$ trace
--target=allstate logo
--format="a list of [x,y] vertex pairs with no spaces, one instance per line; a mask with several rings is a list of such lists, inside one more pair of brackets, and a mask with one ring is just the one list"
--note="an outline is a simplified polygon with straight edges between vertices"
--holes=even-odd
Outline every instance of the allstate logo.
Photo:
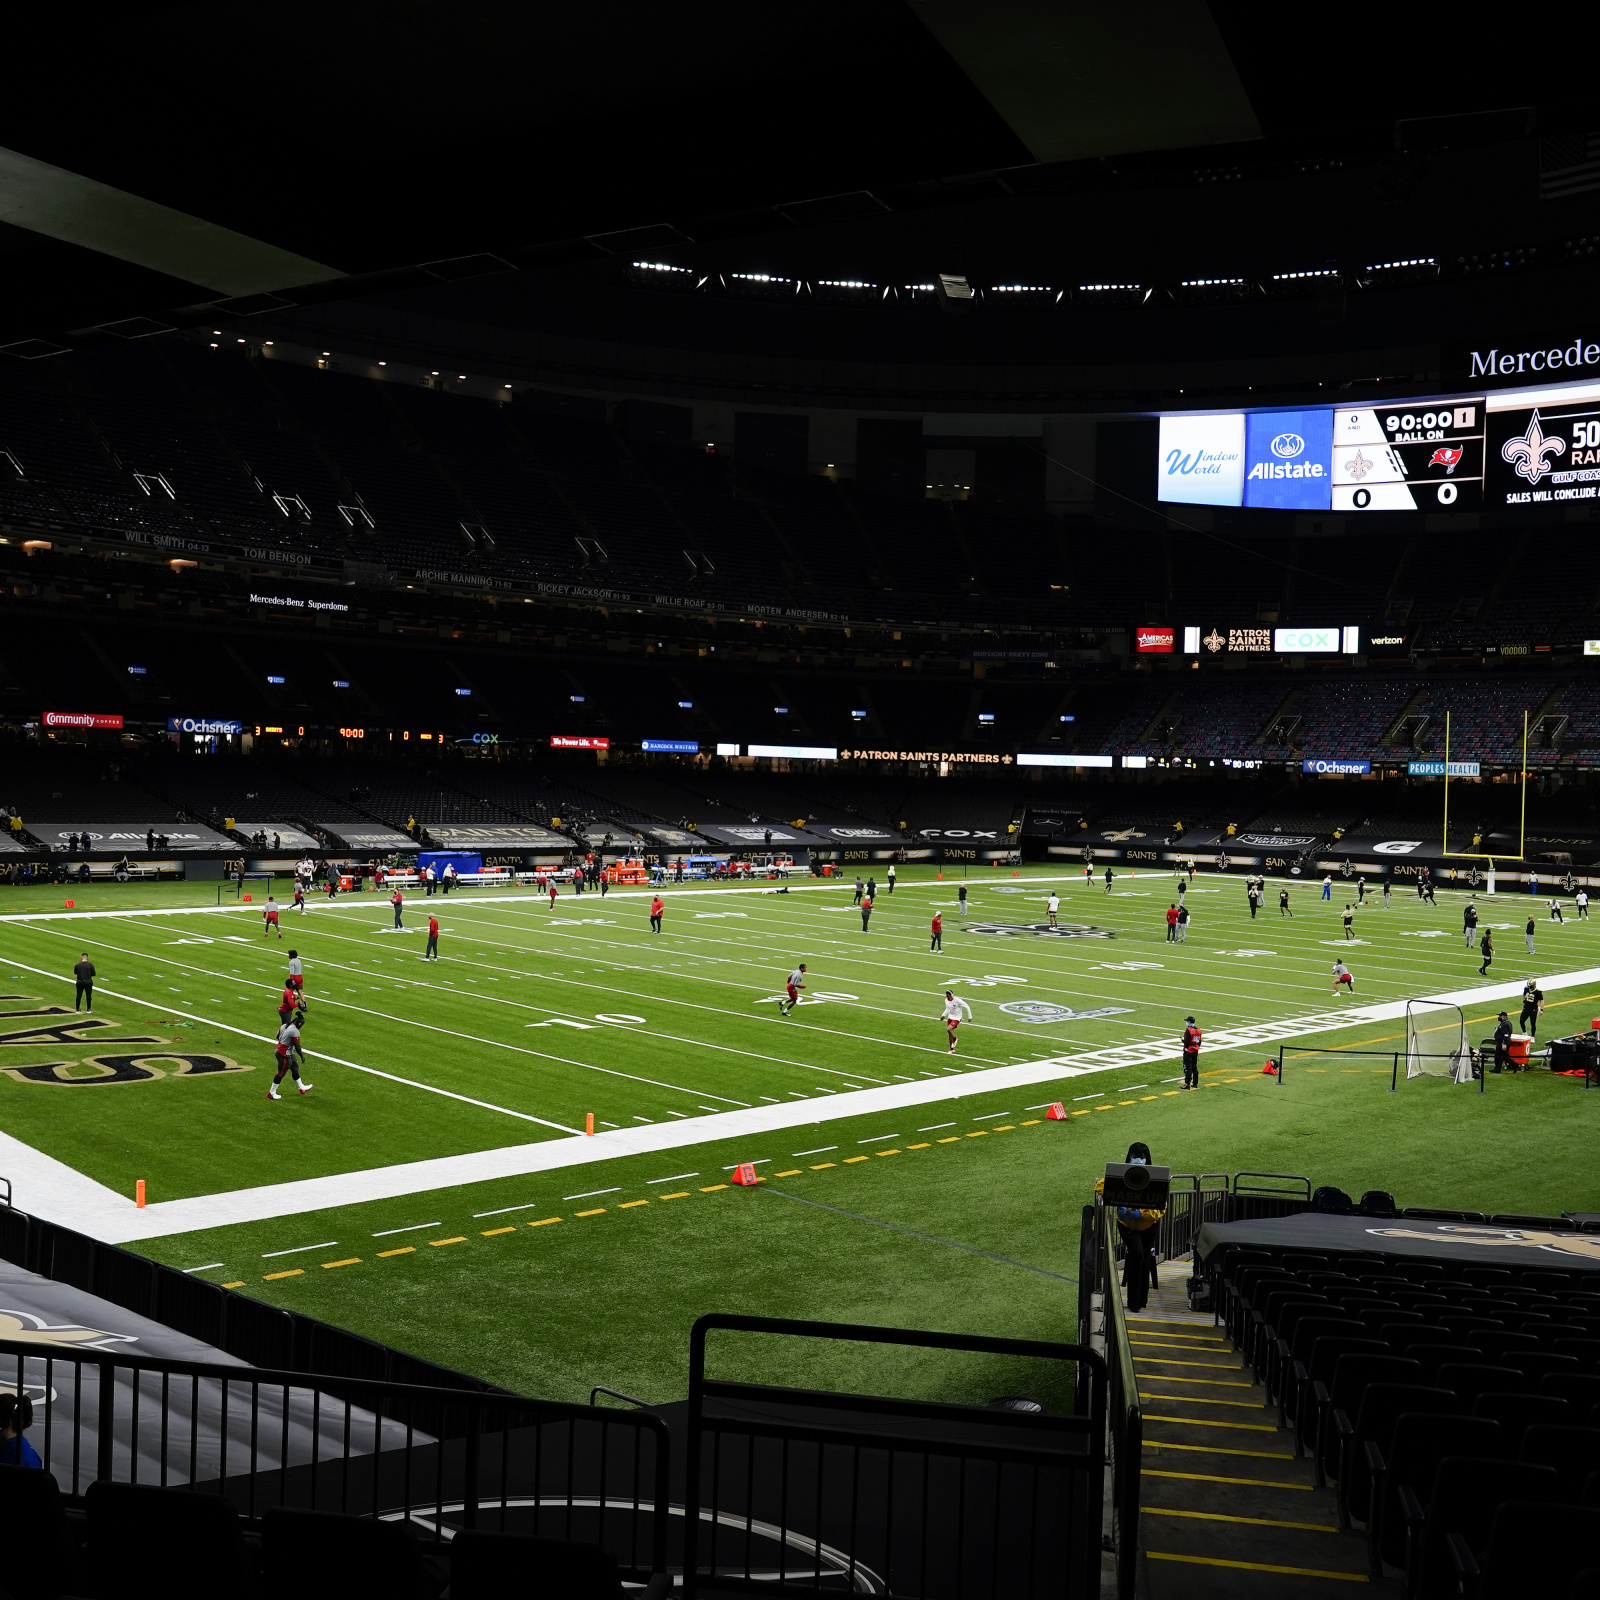
[[1303,453],[1306,441],[1299,435],[1291,432],[1286,432],[1277,436],[1271,441],[1270,448],[1272,453],[1281,459],[1291,459]]

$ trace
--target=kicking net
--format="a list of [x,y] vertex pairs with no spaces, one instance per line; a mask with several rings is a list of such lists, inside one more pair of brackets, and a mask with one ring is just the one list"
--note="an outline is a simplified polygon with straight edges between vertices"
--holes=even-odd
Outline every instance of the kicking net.
[[1467,1041],[1467,1030],[1464,1015],[1459,1007],[1449,1003],[1408,999],[1406,1013],[1406,1040],[1407,1080],[1421,1076],[1449,1077],[1456,1085],[1473,1081],[1473,1056]]

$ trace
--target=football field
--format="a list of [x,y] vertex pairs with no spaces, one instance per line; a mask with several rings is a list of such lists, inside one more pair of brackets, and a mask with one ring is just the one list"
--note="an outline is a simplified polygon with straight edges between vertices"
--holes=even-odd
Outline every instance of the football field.
[[[1600,1170],[1547,1158],[1584,1147],[1597,1097],[1547,1073],[1494,1079],[1485,1096],[1429,1077],[1389,1090],[1390,1064],[1375,1057],[1292,1056],[1283,1085],[1259,1072],[1277,1040],[1403,1051],[1407,997],[1456,996],[1476,1042],[1534,975],[1548,996],[1541,1037],[1577,1030],[1600,1010],[1600,933],[1588,922],[1547,923],[1542,898],[1479,896],[1501,952],[1487,980],[1462,935],[1462,895],[1369,897],[1343,938],[1344,886],[1290,883],[1292,917],[1279,916],[1276,882],[1253,920],[1240,877],[1203,876],[1187,887],[1187,940],[1167,942],[1168,873],[1120,874],[1111,892],[1055,869],[974,869],[964,918],[954,878],[908,867],[864,928],[849,883],[670,887],[662,932],[649,929],[649,890],[547,898],[504,889],[407,900],[402,930],[378,894],[282,913],[283,938],[264,936],[260,911],[200,885],[93,887],[69,913],[58,890],[15,890],[0,907],[0,1166],[22,1207],[529,1392],[570,1398],[601,1382],[658,1400],[679,1393],[687,1326],[700,1311],[719,1309],[1062,1337],[1073,1318],[1077,1214],[1101,1165],[1141,1137],[1177,1171],[1294,1171],[1351,1189],[1390,1187],[1403,1204],[1600,1210]],[[291,945],[306,964],[308,1094],[268,1100],[278,999]],[[1202,1093],[1180,1092],[1177,1039],[1189,1013],[1207,1032]],[[85,950],[97,968],[95,1014],[72,1014],[71,968]],[[946,987],[972,1006],[952,1056],[939,1015]],[[779,1013],[784,976],[803,960],[809,985],[792,1016]],[[728,1167],[753,1160],[764,1184],[750,1193],[728,1186]],[[1338,956],[1355,972],[1356,994],[1335,997],[1328,970]],[[440,918],[440,960],[422,962],[429,912]],[[1536,957],[1524,954],[1523,924],[1537,914]],[[929,950],[933,913],[944,916],[944,950]]]

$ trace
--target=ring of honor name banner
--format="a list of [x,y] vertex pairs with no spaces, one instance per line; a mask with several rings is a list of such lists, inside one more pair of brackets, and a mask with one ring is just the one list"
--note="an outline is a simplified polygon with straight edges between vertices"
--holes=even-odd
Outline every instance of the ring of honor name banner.
[[1527,391],[1490,396],[1486,453],[1485,504],[1491,508],[1592,501],[1600,497],[1600,385],[1582,385],[1531,393]]
[[1484,400],[1478,399],[1409,402],[1403,406],[1341,409],[1334,414],[1331,509],[1335,511],[1479,510],[1483,504],[1485,445]]

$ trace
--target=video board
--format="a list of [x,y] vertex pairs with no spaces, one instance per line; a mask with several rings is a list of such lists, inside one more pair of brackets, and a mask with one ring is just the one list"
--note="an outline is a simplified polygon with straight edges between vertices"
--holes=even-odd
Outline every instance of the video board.
[[1470,511],[1600,499],[1600,384],[1589,383],[1478,395],[1425,398],[1377,406],[1223,413],[1185,413],[1161,417],[1156,498],[1167,503],[1319,512],[1410,511]]

